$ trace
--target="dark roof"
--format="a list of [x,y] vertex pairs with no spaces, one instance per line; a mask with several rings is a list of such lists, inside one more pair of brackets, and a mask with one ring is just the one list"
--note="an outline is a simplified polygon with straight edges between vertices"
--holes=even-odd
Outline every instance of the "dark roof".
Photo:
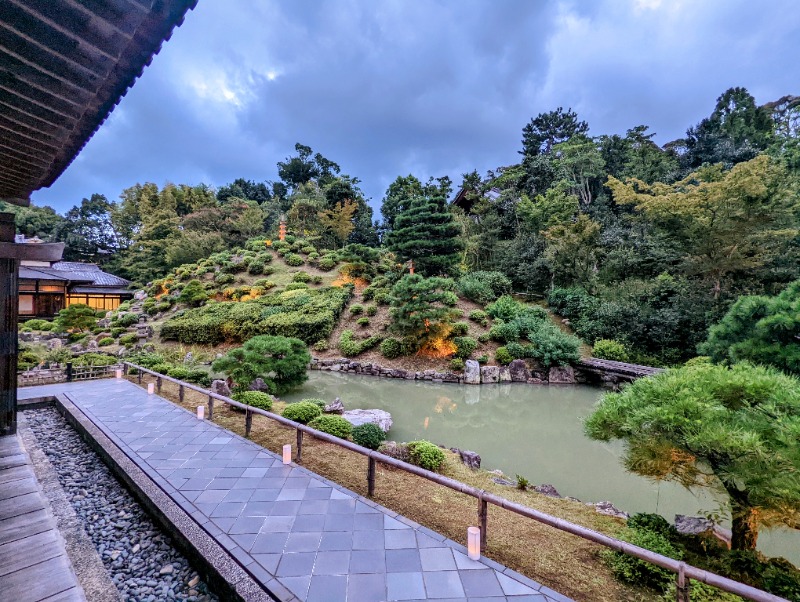
[[70,164],[140,75],[197,0],[6,0],[0,0],[0,199],[19,205],[28,205],[30,192],[51,185]]
[[[452,202],[452,205],[459,207],[468,213],[470,211],[476,200],[474,196],[470,197],[467,197],[468,190],[464,188],[461,188]],[[497,188],[492,188],[483,193],[482,197],[492,202],[494,202],[498,200],[502,194],[501,190]]]
[[133,296],[133,292],[124,287],[89,286],[75,286],[70,288],[70,293],[85,294],[94,294],[127,295],[131,297]]
[[[76,284],[82,284],[105,288],[122,289],[126,290],[130,282],[120,277],[102,271],[97,265],[74,262],[61,262],[54,263],[49,267],[20,266],[19,273],[19,279],[61,281]],[[77,291],[81,292],[96,292],[94,291]]]

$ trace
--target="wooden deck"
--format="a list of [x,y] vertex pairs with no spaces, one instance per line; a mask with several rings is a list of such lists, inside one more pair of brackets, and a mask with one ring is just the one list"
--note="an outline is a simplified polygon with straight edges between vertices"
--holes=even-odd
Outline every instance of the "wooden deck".
[[0,591],[2,599],[17,602],[64,601],[85,601],[84,594],[78,583],[65,549],[63,541],[37,482],[30,459],[17,435],[0,437]]

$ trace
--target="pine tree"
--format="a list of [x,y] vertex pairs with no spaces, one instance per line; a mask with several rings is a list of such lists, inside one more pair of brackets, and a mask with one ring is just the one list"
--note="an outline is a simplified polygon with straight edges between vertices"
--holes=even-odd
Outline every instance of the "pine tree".
[[421,196],[413,198],[408,207],[396,216],[393,229],[388,236],[388,246],[404,261],[413,260],[416,272],[426,276],[435,276],[445,274],[454,275],[457,269],[461,244],[459,237],[460,230],[448,208],[446,199],[442,195],[429,196]]

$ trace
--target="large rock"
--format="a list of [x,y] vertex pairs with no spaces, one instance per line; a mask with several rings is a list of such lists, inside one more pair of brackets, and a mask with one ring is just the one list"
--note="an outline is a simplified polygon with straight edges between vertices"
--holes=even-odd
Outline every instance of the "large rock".
[[510,370],[508,366],[501,366],[499,369],[499,382],[511,382],[512,380]]
[[270,389],[263,379],[259,377],[252,381],[249,387],[249,390],[262,392],[269,393]]
[[323,411],[328,414],[343,414],[345,410],[344,406],[342,402],[339,397],[336,397],[332,403],[326,405]]
[[678,532],[684,535],[698,535],[708,533],[713,533],[715,525],[714,521],[706,518],[680,515],[675,515],[675,526]]
[[594,506],[597,512],[604,515],[611,516],[627,520],[629,518],[629,514],[616,508],[610,501],[602,501],[594,504],[588,504]]
[[550,484],[541,484],[533,487],[533,490],[543,495],[551,497],[560,498],[562,497],[555,487]]
[[50,340],[49,340],[47,344],[47,349],[51,350],[63,347],[63,342],[58,338],[54,338]]
[[481,378],[481,382],[485,384],[490,384],[499,382],[499,366],[484,366],[480,368]]
[[97,351],[99,348],[98,343],[96,340],[92,340],[87,343],[87,350],[92,351]]
[[576,382],[574,370],[571,366],[555,366],[550,368],[548,375],[548,380],[550,384],[575,384]]
[[357,426],[368,423],[372,423],[378,425],[385,433],[391,429],[393,422],[390,414],[384,410],[374,409],[357,409],[343,412],[342,417],[354,426]]
[[228,385],[225,380],[218,379],[213,381],[211,387],[211,391],[216,394],[227,397],[231,397],[231,391]]
[[144,300],[148,296],[146,292],[143,290],[139,290],[135,292],[133,296],[135,300],[139,301]]
[[531,379],[531,374],[524,360],[520,359],[515,359],[509,364],[508,369],[509,370],[512,382],[527,382],[530,377]]
[[476,385],[481,383],[481,365],[475,360],[468,360],[465,362],[464,373],[464,383]]
[[475,469],[479,469],[481,465],[481,458],[479,454],[475,452],[468,450],[461,450],[457,448],[451,448],[451,451],[458,454],[463,464],[470,468]]

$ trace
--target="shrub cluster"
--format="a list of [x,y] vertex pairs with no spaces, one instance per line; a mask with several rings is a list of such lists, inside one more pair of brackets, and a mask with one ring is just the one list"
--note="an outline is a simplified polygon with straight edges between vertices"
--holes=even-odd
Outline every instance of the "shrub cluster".
[[352,433],[352,424],[340,416],[336,415],[326,415],[324,414],[312,420],[307,424],[312,428],[337,437],[343,439],[347,439]]
[[282,414],[282,416],[290,420],[304,424],[307,424],[322,414],[322,411],[317,404],[306,401],[301,401],[287,405]]
[[461,277],[458,282],[458,291],[464,297],[472,301],[481,305],[485,305],[493,301],[503,295],[509,295],[512,290],[512,283],[503,273],[495,271],[475,271]]
[[408,448],[411,462],[416,465],[427,470],[436,471],[440,469],[445,460],[445,455],[442,449],[432,443],[423,440],[421,441],[413,441],[408,443]]
[[397,338],[386,338],[381,342],[380,347],[381,354],[388,359],[394,359],[403,355],[403,345]]
[[624,344],[618,342],[614,340],[606,339],[598,339],[593,346],[592,355],[596,358],[622,362],[626,362],[629,360],[629,356]]
[[386,438],[384,431],[377,425],[373,423],[366,423],[352,428],[352,437],[354,442],[369,449],[377,450]]
[[457,350],[455,354],[457,358],[468,359],[478,346],[478,341],[472,337],[464,336],[453,338],[453,342],[456,346]]
[[271,411],[273,404],[272,397],[268,394],[261,391],[252,391],[248,390],[235,393],[232,397],[235,401],[257,408],[267,411]]
[[373,336],[361,341],[355,340],[353,331],[348,329],[341,333],[338,345],[339,350],[347,357],[354,357],[374,347],[383,340],[381,336]]

